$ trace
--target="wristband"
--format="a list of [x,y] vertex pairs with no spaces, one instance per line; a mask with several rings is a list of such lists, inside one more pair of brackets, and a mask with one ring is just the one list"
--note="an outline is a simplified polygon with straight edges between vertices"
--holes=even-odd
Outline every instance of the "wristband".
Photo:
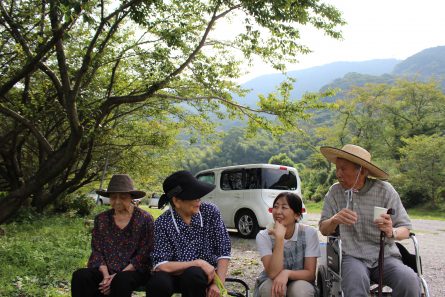
[[397,231],[394,227],[392,230],[392,237],[395,241],[397,237]]

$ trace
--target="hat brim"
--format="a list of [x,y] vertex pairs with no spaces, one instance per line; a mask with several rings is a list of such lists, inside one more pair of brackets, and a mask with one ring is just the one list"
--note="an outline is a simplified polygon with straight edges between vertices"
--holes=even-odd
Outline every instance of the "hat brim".
[[111,193],[126,193],[130,194],[132,199],[138,199],[143,197],[147,194],[143,191],[134,190],[132,191],[115,191],[109,192],[100,190],[96,190],[96,193],[104,197],[110,197]]
[[174,196],[182,200],[192,200],[199,199],[203,197],[215,189],[215,185],[204,182],[197,180],[195,180],[192,185],[191,185],[178,194]]
[[384,171],[375,165],[357,156],[343,150],[332,147],[326,146],[320,148],[320,151],[328,161],[335,164],[337,158],[341,158],[352,162],[361,166],[369,171],[369,176],[384,180],[388,179],[389,175]]

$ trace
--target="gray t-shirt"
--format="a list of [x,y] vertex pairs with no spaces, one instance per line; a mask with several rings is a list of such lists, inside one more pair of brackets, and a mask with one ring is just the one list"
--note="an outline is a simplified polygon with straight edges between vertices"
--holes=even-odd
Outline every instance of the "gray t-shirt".
[[[369,268],[376,267],[378,263],[380,231],[373,223],[373,216],[374,206],[394,209],[395,214],[391,216],[394,228],[403,226],[412,229],[411,222],[403,205],[398,194],[390,183],[383,181],[372,179],[367,179],[363,188],[353,194],[352,209],[358,214],[358,221],[353,225],[339,225],[343,254],[348,255],[363,260]],[[346,207],[347,203],[347,198],[345,191],[339,183],[335,183],[330,189],[325,197],[320,222],[330,218],[342,209]],[[385,243],[385,257],[391,256],[400,258],[400,254],[397,247],[394,243],[393,239],[386,238]]]

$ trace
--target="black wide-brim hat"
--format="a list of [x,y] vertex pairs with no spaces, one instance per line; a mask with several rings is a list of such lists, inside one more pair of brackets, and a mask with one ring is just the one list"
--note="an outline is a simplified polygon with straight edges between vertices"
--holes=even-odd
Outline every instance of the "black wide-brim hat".
[[163,185],[164,194],[160,198],[159,203],[159,207],[162,208],[166,204],[174,197],[183,200],[192,200],[199,199],[211,192],[215,187],[215,185],[200,181],[193,176],[191,172],[184,170],[173,173],[164,180]]
[[110,193],[127,193],[131,195],[132,199],[136,199],[144,197],[146,193],[142,191],[136,190],[133,185],[133,180],[126,174],[116,174],[112,176],[112,177],[109,183],[108,187],[106,191],[102,190],[97,190],[96,193],[102,196],[106,197],[110,197]]

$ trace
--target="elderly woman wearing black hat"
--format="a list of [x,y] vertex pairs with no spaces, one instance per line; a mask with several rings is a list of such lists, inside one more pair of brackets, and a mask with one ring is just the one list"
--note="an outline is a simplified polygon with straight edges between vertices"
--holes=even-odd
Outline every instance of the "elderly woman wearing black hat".
[[170,203],[170,209],[163,213],[155,222],[155,246],[152,255],[154,271],[147,286],[147,294],[159,297],[170,296],[175,292],[181,293],[183,297],[221,296],[216,284],[217,280],[225,281],[231,250],[231,245],[229,237],[219,211],[214,204],[199,201],[200,199],[214,189],[214,185],[198,181],[189,171],[178,171],[166,178],[163,184],[164,194],[160,197],[159,205],[161,209],[165,204]]
[[131,200],[143,197],[146,193],[134,189],[133,182],[129,176],[124,174],[117,174],[112,176],[107,191],[96,191],[101,195],[110,198],[111,209],[97,215],[94,222],[94,228],[92,234],[92,252],[88,262],[88,268],[79,269],[73,273],[71,290],[73,297],[108,296],[130,297],[133,290],[147,282],[150,265],[149,255],[153,247],[153,219],[150,214],[134,206]]

